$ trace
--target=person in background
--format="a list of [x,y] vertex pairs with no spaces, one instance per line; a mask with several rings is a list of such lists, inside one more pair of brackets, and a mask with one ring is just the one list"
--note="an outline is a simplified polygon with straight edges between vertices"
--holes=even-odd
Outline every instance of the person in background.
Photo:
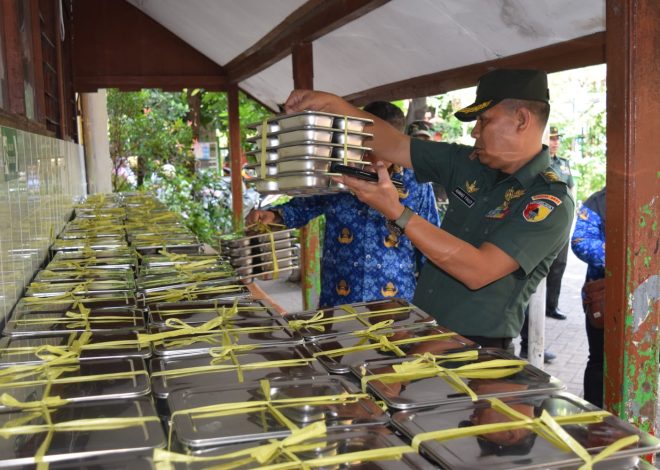
[[[566,268],[569,243],[566,243],[551,266],[547,277],[546,296],[546,316],[553,319],[562,320],[567,319],[566,315],[559,310],[558,304],[561,288],[562,278]],[[574,181],[571,172],[569,160],[561,157],[557,155],[561,136],[557,126],[550,126],[549,139],[549,150],[551,158],[551,167],[559,174],[564,176],[570,190],[574,193]]]
[[[378,184],[343,175],[341,179],[362,201],[382,214],[429,259],[422,267],[413,303],[436,318],[440,324],[486,347],[510,348],[512,338],[520,334],[525,305],[557,254],[569,238],[575,207],[565,181],[550,166],[550,157],[542,138],[550,110],[546,73],[538,70],[496,69],[479,78],[475,102],[454,114],[461,121],[476,121],[472,134],[474,146],[415,139],[403,134],[376,117],[368,129],[374,136],[370,143],[377,161]],[[414,169],[418,180],[442,183],[449,195],[449,207],[441,228],[435,227],[400,202],[384,161]],[[312,90],[293,90],[285,105],[288,113],[309,109],[366,117],[370,116],[336,95]]]
[[414,121],[408,125],[406,133],[413,138],[417,138],[423,140],[432,140],[435,132],[431,123],[426,121]]
[[[268,210],[254,210],[248,215],[247,223],[282,223],[290,228],[301,227],[320,215],[325,215],[326,220],[323,246],[319,308],[330,307],[342,304],[396,297],[412,300],[416,284],[416,275],[423,260],[408,238],[392,231],[388,227],[386,218],[348,192],[337,194],[295,198],[287,203]],[[434,225],[440,225],[432,189],[429,184],[418,183],[412,170],[390,165],[388,170],[391,178],[404,182],[404,189],[398,193],[400,203],[412,209]],[[405,125],[403,112],[391,103],[380,101],[367,104],[364,109],[402,131]]]
[[[605,219],[606,212],[605,187],[590,196],[584,203],[579,211],[573,235],[571,239],[571,248],[577,257],[588,264],[585,283],[604,278],[605,268]],[[585,315],[586,332],[589,346],[589,355],[584,375],[584,398],[595,405],[602,408],[603,402],[604,330],[592,326]]]
[[[562,278],[566,268],[569,243],[568,241],[561,250],[550,267],[547,277],[546,284],[546,309],[545,313],[546,317],[552,318],[558,320],[564,320],[568,317],[559,310],[558,305],[561,288]],[[566,180],[567,186],[574,195],[574,181],[570,169],[570,165],[568,160],[557,156],[561,135],[557,126],[550,126],[549,131],[549,148],[551,167]],[[529,305],[525,311],[525,318],[521,334],[521,347],[520,356],[524,358],[528,357],[528,337]],[[544,352],[544,363],[550,363],[556,358],[556,354],[551,351],[546,349]]]

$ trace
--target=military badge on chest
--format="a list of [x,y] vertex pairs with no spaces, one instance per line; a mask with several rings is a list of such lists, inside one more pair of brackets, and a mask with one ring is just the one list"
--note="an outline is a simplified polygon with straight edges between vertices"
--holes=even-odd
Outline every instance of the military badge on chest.
[[505,193],[504,197],[504,201],[497,207],[491,210],[486,214],[486,218],[497,219],[502,219],[506,217],[510,211],[510,205],[512,200],[519,198],[525,194],[525,189],[519,189],[509,188]]

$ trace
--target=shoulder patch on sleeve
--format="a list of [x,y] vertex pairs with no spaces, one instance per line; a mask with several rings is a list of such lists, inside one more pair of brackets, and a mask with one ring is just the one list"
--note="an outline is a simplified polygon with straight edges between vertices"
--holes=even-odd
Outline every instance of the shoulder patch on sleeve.
[[536,223],[541,221],[547,218],[548,216],[557,206],[551,203],[546,200],[533,200],[527,204],[522,213],[524,219],[528,222]]
[[557,206],[561,205],[562,203],[561,199],[555,196],[548,194],[540,194],[538,195],[532,196],[532,200],[534,201],[541,200],[547,200],[552,202]]

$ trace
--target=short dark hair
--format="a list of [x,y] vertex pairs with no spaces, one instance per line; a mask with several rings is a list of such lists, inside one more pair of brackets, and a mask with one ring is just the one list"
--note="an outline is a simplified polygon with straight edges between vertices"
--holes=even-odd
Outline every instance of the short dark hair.
[[364,106],[363,110],[372,114],[384,120],[403,133],[405,126],[405,118],[402,110],[392,103],[384,101],[373,101]]
[[546,128],[545,127],[549,118],[550,110],[550,105],[547,103],[539,101],[524,100],[518,99],[505,99],[501,103],[513,112],[520,108],[524,107],[530,110],[530,112],[536,116],[540,123],[542,128]]

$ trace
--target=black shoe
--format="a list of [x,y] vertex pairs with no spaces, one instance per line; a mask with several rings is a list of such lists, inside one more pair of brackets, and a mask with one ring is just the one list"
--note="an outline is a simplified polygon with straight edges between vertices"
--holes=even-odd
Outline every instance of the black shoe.
[[563,320],[567,319],[567,316],[562,313],[559,309],[555,309],[557,310],[546,312],[546,317],[552,318],[558,320]]
[[[548,364],[549,363],[556,359],[556,354],[548,350],[544,350],[544,363]],[[520,357],[524,359],[528,359],[528,350],[526,349],[521,349],[520,353]]]

